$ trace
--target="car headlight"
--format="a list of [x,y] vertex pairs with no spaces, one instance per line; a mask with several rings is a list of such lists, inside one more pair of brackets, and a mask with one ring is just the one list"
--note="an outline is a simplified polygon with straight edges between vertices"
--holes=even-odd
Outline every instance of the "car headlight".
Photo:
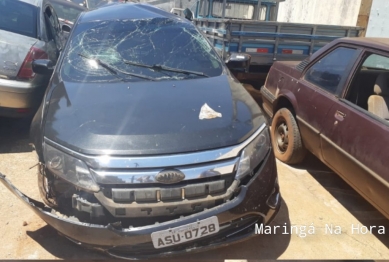
[[251,174],[254,170],[263,160],[268,152],[270,148],[270,143],[269,132],[268,128],[265,128],[250,144],[246,146],[244,150],[242,151],[237,170],[236,179],[242,180],[246,175]]
[[44,157],[47,168],[53,173],[63,179],[74,185],[78,188],[83,189],[90,192],[98,192],[100,189],[93,179],[87,166],[84,162],[69,155],[49,145],[45,144],[44,147]]

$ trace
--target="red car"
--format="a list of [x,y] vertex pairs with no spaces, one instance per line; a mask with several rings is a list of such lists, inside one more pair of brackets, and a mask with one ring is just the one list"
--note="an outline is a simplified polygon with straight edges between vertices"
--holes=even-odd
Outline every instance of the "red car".
[[277,62],[272,66],[265,84],[261,90],[264,109],[272,118],[271,132],[273,145],[276,157],[287,164],[295,164],[302,161],[307,151],[312,153],[328,166],[336,172],[389,219],[389,202],[387,198],[389,186],[389,174],[386,162],[389,158],[389,39],[357,38],[342,38],[329,44],[302,62]]

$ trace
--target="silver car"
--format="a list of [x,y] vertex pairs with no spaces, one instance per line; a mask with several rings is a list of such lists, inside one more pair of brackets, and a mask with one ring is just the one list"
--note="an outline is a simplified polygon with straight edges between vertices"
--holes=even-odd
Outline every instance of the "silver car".
[[50,75],[38,75],[33,72],[32,67],[32,61],[39,59],[49,59],[54,67],[63,45],[63,41],[62,30],[56,14],[50,3],[46,0],[0,0],[0,116],[13,117],[20,117],[32,115],[40,104],[44,93],[50,79]]

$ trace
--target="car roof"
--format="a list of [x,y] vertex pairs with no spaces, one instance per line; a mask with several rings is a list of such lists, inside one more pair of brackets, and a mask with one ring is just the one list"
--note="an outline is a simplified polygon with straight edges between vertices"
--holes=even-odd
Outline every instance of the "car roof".
[[379,49],[388,50],[389,50],[389,38],[382,38],[362,37],[352,37],[350,38],[342,38],[337,40],[337,42],[347,43],[355,45],[365,46]]
[[84,11],[88,9],[75,3],[67,0],[49,0],[49,2],[54,3],[59,3],[65,5],[63,6],[71,7],[75,9],[82,10]]
[[78,23],[83,23],[95,21],[114,20],[140,19],[163,18],[169,18],[174,20],[185,21],[189,21],[174,14],[169,13],[151,5],[146,4],[134,3],[112,3],[112,4],[105,6],[99,8],[85,13],[79,19]]

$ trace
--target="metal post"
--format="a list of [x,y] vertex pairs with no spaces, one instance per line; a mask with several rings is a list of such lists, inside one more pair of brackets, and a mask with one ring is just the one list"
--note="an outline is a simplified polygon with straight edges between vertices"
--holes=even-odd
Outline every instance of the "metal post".
[[278,21],[278,15],[280,2],[277,1],[275,11],[274,17],[275,16],[273,20],[276,21]]
[[225,12],[226,8],[227,0],[223,0],[222,15],[222,19],[226,18],[225,17]]

